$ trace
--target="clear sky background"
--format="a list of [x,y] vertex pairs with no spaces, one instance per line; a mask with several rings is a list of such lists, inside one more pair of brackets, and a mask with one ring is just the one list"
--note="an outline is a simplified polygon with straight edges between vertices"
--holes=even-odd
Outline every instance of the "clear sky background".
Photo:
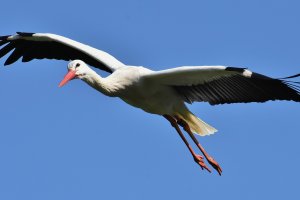
[[[211,106],[206,103],[197,103],[189,106],[192,111],[205,121],[217,128],[219,132],[211,137],[197,137],[209,153],[220,163],[224,172],[220,178],[215,171],[211,174],[201,170],[193,160],[180,138],[166,120],[159,116],[149,114],[128,105],[119,99],[107,97],[95,91],[79,80],[74,81],[62,88],[58,88],[58,84],[67,71],[67,62],[61,61],[38,60],[28,63],[16,63],[10,67],[0,67],[0,128],[0,199],[11,200],[120,199],[133,200],[174,199],[299,199],[300,158],[299,131],[300,104],[293,102],[275,102]],[[247,1],[233,0],[194,0],[176,1],[148,0],[70,1],[54,0],[46,2],[29,0],[16,2],[8,1],[1,2],[1,28],[0,35],[12,34],[16,31],[41,32],[50,32],[66,36],[108,52],[126,64],[143,66],[158,70],[185,65],[226,65],[240,67],[247,67],[252,70],[273,77],[282,77],[295,74],[300,72],[300,1],[256,0]],[[1,59],[0,64],[3,65],[5,59]],[[104,77],[108,74],[99,71]]]

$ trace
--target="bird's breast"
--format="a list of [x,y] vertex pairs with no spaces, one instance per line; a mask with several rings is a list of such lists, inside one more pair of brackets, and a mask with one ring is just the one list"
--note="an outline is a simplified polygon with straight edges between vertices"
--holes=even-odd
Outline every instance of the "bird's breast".
[[174,104],[176,104],[180,101],[181,102],[174,93],[173,89],[167,86],[152,86],[148,87],[140,86],[133,86],[127,90],[119,97],[127,103],[135,107],[141,108],[145,111],[150,113],[163,115],[164,114],[169,114],[173,113],[174,108]]
[[131,105],[142,109],[147,112],[155,114],[169,114],[173,113],[174,107],[178,104],[182,104],[183,101],[179,98],[176,92],[172,87],[164,85],[152,83],[143,80],[141,77],[146,74],[152,72],[146,68],[140,67],[127,67],[129,68],[124,68],[113,73],[109,78],[110,84],[114,90],[113,96],[119,97],[127,103]]

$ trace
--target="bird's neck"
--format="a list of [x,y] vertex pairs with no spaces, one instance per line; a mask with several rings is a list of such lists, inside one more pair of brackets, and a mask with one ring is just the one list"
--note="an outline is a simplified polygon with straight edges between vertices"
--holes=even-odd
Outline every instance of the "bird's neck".
[[82,80],[95,89],[104,94],[108,96],[114,96],[114,89],[113,85],[109,83],[109,81],[105,78],[101,77],[100,75],[93,71],[91,71],[91,73],[87,76],[85,76]]

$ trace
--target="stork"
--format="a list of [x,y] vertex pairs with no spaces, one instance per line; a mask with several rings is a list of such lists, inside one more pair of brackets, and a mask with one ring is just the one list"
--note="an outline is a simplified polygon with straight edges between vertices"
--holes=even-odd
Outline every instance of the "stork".
[[[212,105],[236,103],[261,102],[265,102],[271,100],[284,100],[300,102],[300,87],[299,82],[288,80],[300,76],[300,74],[284,78],[278,79],[271,78],[251,71],[246,68],[240,68],[228,66],[186,66],[158,71],[153,71],[141,66],[130,66],[124,64],[106,52],[102,51],[59,35],[44,33],[32,33],[18,32],[14,35],[0,36],[0,47],[5,45],[0,51],[0,58],[12,51],[13,51],[3,65],[12,64],[22,57],[22,62],[28,62],[34,59],[42,59],[46,58],[70,61],[67,68],[68,72],[58,86],[61,87],[73,79],[81,79],[93,88],[106,95],[112,97],[118,97],[127,103],[133,106],[141,109],[149,113],[160,115],[167,119],[176,130],[192,155],[194,160],[201,168],[211,172],[211,170],[206,164],[204,158],[221,176],[222,170],[220,166],[205,150],[198,141],[194,134],[205,136],[215,133],[217,130],[200,119],[195,116],[187,107],[184,103],[203,102],[207,102]],[[203,155],[196,154],[183,133],[182,129],[186,131]],[[104,78],[91,69],[89,65],[111,73],[110,75]]]

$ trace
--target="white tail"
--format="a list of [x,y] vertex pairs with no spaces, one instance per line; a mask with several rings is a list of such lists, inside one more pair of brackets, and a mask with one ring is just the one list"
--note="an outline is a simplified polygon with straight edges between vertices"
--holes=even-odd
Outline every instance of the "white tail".
[[209,125],[197,117],[192,113],[187,110],[186,111],[188,112],[181,113],[178,115],[182,118],[188,123],[190,127],[192,132],[199,135],[204,136],[213,134],[218,131],[213,127]]

